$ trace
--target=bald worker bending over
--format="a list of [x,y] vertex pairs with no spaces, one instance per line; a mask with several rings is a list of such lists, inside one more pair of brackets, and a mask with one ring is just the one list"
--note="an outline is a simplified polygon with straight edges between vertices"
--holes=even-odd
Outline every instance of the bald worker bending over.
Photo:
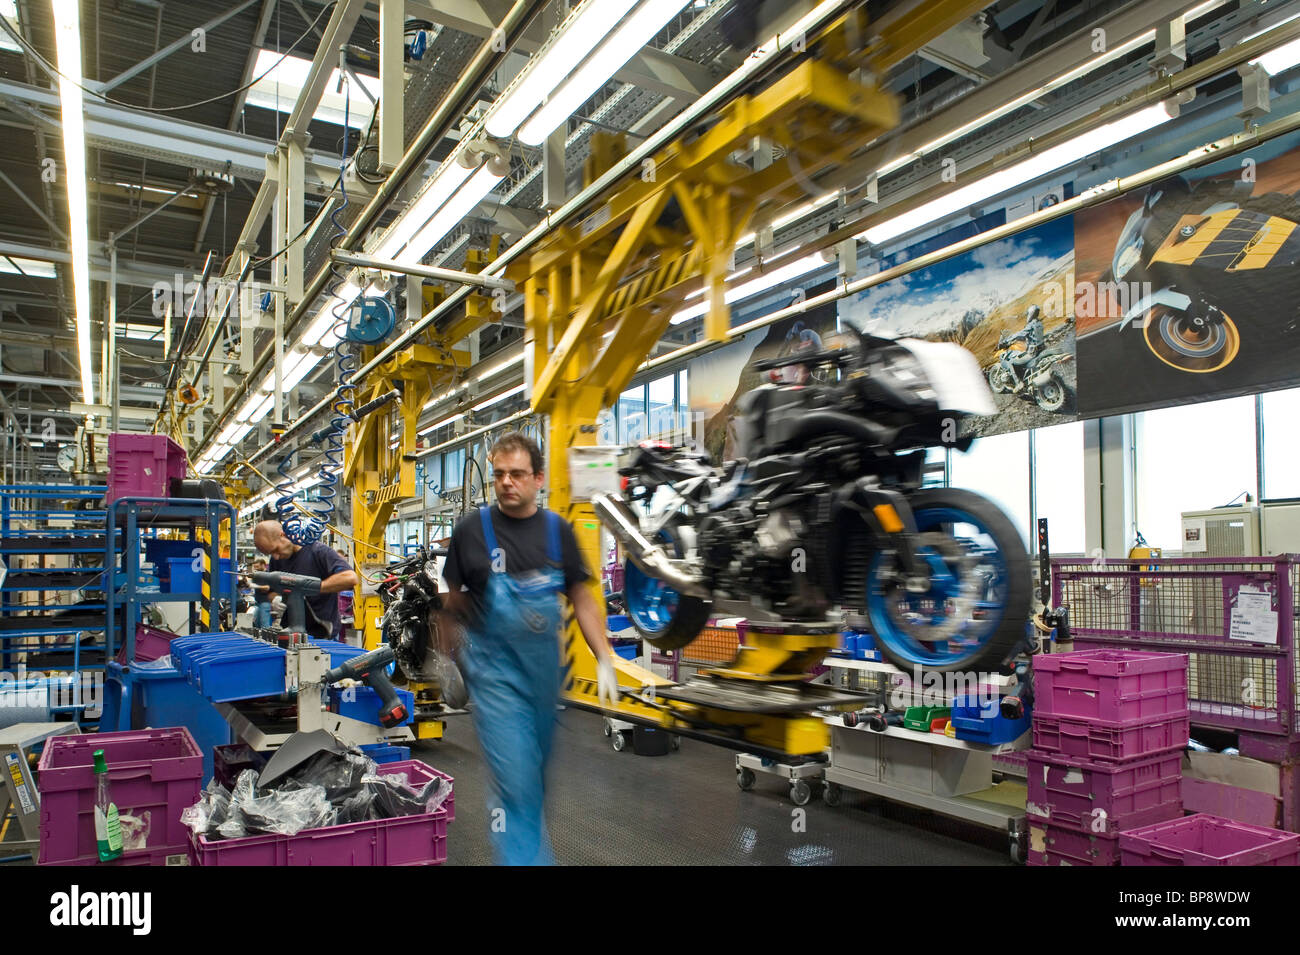
[[[320,594],[306,597],[306,602],[311,611],[306,625],[308,632],[314,636],[338,639],[342,631],[337,593],[355,589],[359,584],[359,577],[338,552],[318,541],[303,547],[294,543],[285,535],[281,522],[268,520],[256,524],[253,535],[254,544],[259,551],[271,557],[269,570],[319,578],[321,582]],[[313,614],[324,627],[325,631],[310,618]]]

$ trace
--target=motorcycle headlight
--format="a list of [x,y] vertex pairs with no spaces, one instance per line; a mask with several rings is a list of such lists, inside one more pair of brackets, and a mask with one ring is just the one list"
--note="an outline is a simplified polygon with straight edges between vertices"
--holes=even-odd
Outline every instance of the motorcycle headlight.
[[1113,267],[1114,278],[1119,281],[1140,262],[1142,249],[1142,241],[1140,237],[1123,249],[1116,258]]

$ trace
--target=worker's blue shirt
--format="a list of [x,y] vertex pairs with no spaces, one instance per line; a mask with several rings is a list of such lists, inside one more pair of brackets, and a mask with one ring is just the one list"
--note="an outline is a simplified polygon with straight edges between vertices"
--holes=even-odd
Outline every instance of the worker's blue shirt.
[[[353,570],[337,551],[318,541],[300,548],[297,552],[287,559],[271,558],[268,569],[273,572],[281,572],[314,577],[324,580],[338,573]],[[341,634],[338,594],[318,594],[306,598],[307,604],[319,619],[329,627],[332,635]]]

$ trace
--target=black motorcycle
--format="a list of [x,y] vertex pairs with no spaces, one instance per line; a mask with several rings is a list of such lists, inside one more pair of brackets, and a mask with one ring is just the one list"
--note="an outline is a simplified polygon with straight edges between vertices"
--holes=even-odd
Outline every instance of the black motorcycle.
[[957,439],[958,425],[969,414],[990,414],[996,409],[975,357],[958,345],[860,335],[855,346],[758,362],[759,371],[794,364],[830,371],[825,384],[759,387],[742,398],[737,428],[742,457],[718,467],[685,448],[649,443],[638,446],[620,472],[626,480],[624,493],[593,495],[594,510],[627,553],[624,593],[629,616],[643,637],[664,651],[689,644],[714,613],[736,614],[754,621],[824,622],[844,613],[847,623],[867,622],[888,661],[903,669],[956,670],[993,669],[1013,655],[1023,636],[1030,609],[1031,580],[1024,542],[1008,519],[994,503],[966,489],[922,487],[927,446],[968,447],[971,439]]
[[447,555],[443,548],[420,548],[402,561],[386,566],[384,579],[377,584],[377,591],[385,609],[379,623],[383,641],[393,647],[397,667],[408,682],[438,683],[444,703],[454,708],[463,706],[467,697],[463,679],[454,661],[438,651],[437,614],[442,608],[436,559]]

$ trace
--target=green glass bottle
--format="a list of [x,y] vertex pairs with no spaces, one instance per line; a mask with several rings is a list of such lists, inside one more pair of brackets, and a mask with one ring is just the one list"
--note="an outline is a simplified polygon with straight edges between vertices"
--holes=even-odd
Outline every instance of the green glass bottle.
[[96,793],[94,813],[94,822],[98,856],[101,862],[114,860],[120,857],[123,851],[118,809],[112,800],[110,780],[103,750],[97,750],[93,752],[96,783]]

